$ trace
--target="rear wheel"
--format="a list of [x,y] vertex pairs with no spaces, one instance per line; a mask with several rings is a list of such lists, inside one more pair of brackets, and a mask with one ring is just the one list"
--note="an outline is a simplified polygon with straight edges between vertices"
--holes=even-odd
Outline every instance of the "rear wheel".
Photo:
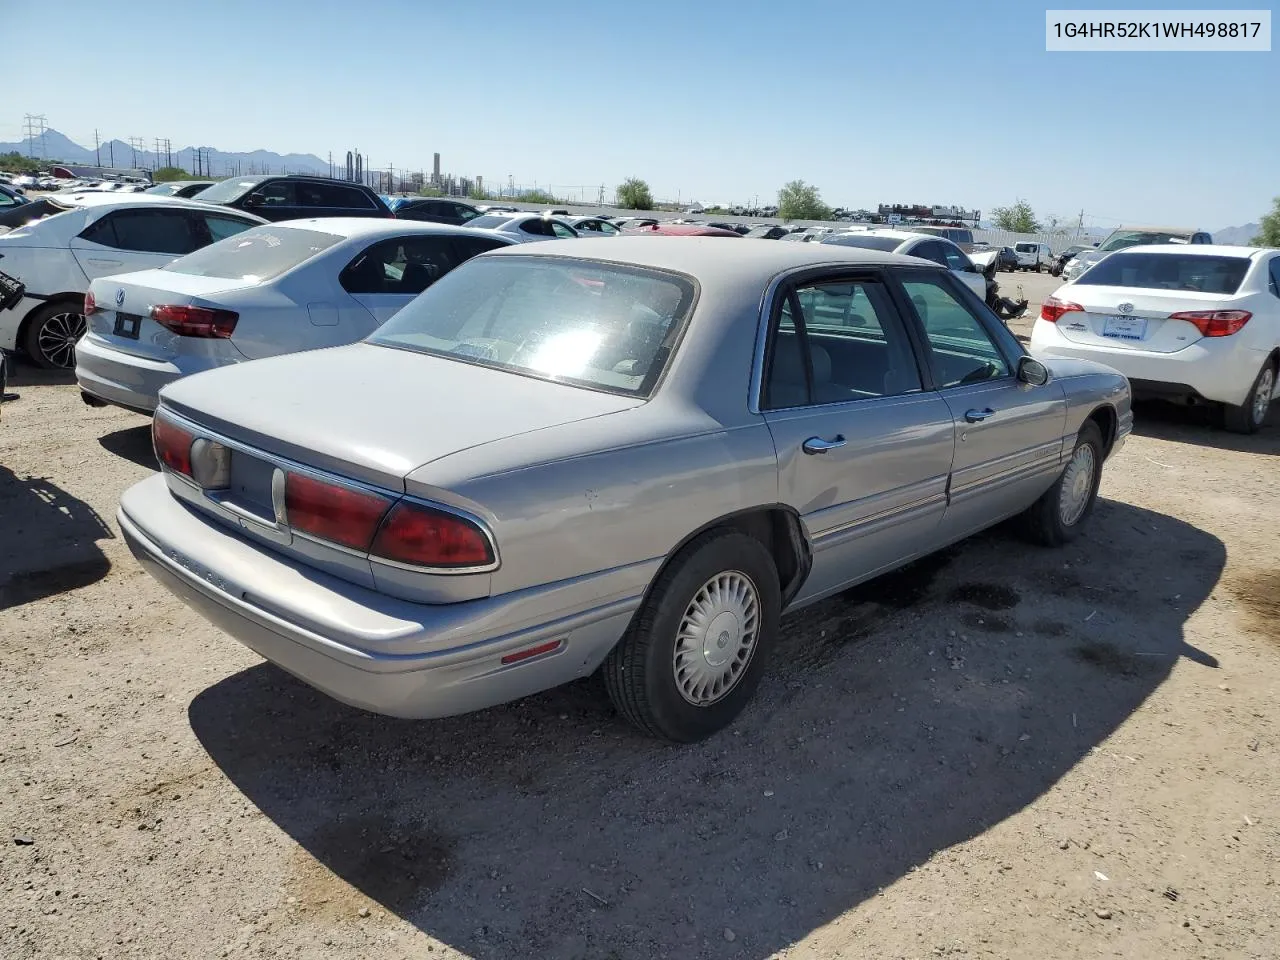
[[1095,506],[1104,455],[1102,435],[1096,423],[1088,420],[1080,430],[1070,458],[1057,482],[1023,514],[1024,530],[1033,541],[1047,546],[1059,546],[1077,538]]
[[1274,363],[1269,360],[1259,373],[1244,403],[1239,406],[1226,405],[1223,409],[1223,425],[1229,431],[1244,434],[1255,434],[1266,421],[1276,383],[1276,375]]
[[86,322],[80,306],[70,300],[46,305],[35,312],[27,326],[23,346],[29,358],[38,365],[47,369],[73,369],[75,365],[75,344],[86,331]]
[[692,742],[708,736],[729,724],[749,702],[761,677],[778,629],[781,601],[778,577],[771,555],[758,540],[735,531],[713,530],[695,539],[663,570],[625,635],[606,660],[602,670],[609,695],[621,715],[648,735],[679,742]]

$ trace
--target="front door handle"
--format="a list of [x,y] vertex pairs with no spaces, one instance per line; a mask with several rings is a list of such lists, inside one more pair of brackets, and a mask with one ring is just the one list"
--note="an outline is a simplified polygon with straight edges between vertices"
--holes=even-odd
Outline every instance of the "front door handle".
[[844,435],[838,435],[832,440],[828,440],[818,437],[807,438],[802,445],[803,452],[810,455],[824,454],[831,450],[844,446],[846,442]]
[[979,409],[972,409],[967,411],[964,416],[967,423],[976,423],[981,422],[994,415],[995,411],[990,408]]

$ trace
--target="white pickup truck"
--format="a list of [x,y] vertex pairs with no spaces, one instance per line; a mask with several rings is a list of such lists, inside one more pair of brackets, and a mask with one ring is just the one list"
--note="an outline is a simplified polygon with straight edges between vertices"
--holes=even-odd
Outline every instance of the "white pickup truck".
[[1025,270],[1034,270],[1039,273],[1052,267],[1056,259],[1048,244],[1040,242],[1016,242],[1013,247],[1018,259],[1018,269]]

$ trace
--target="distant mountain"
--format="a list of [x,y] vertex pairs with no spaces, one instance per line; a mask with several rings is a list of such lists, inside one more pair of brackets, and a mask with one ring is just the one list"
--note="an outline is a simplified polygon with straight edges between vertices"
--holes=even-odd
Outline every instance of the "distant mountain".
[[[155,154],[154,149],[134,151],[126,141],[114,140],[102,143],[96,155],[93,148],[79,145],[54,129],[47,129],[42,139],[12,143],[0,143],[0,154],[15,151],[21,154],[47,158],[71,164],[113,166],[120,168],[136,167],[150,169],[170,164],[170,154]],[[224,152],[212,147],[187,147],[171,152],[172,164],[195,172],[197,150],[201,154],[206,173],[216,176],[267,172],[314,173],[329,174],[329,163],[317,156],[309,154],[279,154],[264,150],[245,152]]]
[[1254,237],[1260,232],[1260,223],[1250,223],[1242,226],[1230,227],[1212,231],[1212,236],[1215,243],[1231,245],[1249,245]]

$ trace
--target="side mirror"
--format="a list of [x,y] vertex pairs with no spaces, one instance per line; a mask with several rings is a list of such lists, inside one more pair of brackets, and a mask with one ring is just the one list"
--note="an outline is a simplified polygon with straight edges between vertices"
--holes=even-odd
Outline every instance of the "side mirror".
[[1023,356],[1017,365],[1017,380],[1032,386],[1042,386],[1048,383],[1050,379],[1049,369],[1041,362],[1029,356]]

